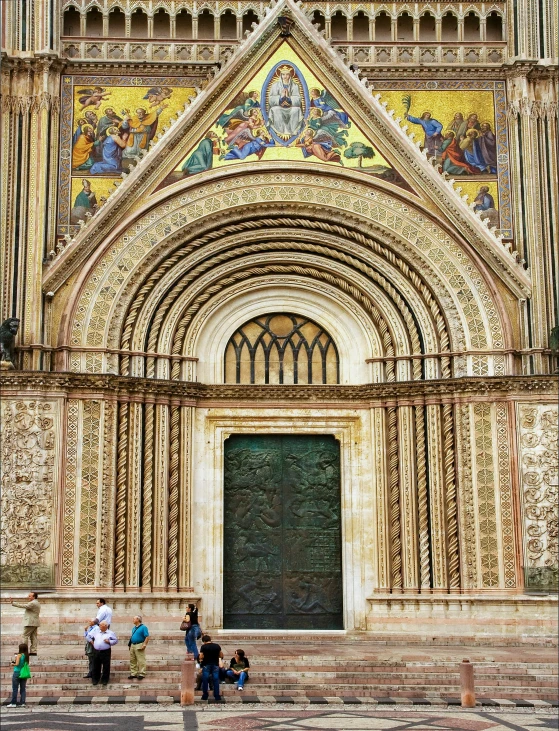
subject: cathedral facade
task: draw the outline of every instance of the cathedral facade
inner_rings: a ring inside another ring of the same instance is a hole
[[[231,0],[16,0],[2,4],[2,316],[3,326],[1,579],[6,590],[28,589],[46,592],[59,613],[100,593],[151,614],[175,616],[187,600],[199,601],[206,627],[246,630],[339,630],[385,633],[513,636],[550,634],[556,603],[558,547],[557,382],[557,6],[553,1],[353,3]]]

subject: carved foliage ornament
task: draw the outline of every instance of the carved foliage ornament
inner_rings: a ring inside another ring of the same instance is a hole
[[[58,406],[56,402],[4,399],[1,405],[2,440],[1,447],[1,507],[0,558],[1,580],[6,585],[35,587],[51,585],[54,581],[53,568],[53,528],[55,467],[56,455],[55,428]]]
[[[558,584],[558,516],[557,507],[559,482],[557,449],[558,439],[558,406],[554,404],[521,404],[519,409],[520,470],[522,483],[521,491],[523,507],[525,575],[525,584],[527,588],[538,589],[556,589]]]

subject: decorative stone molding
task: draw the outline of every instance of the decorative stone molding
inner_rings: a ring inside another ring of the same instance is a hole
[[[524,540],[524,563],[525,583],[526,589],[556,591],[558,584],[558,489],[559,485],[557,452],[559,415],[557,402],[544,404],[521,403],[517,405],[519,450],[519,470],[521,477],[521,488]]]
[[[1,373],[0,384],[6,397],[13,391],[39,393],[56,392],[61,394],[86,393],[97,393],[112,397],[117,393],[123,396],[145,395],[145,397],[180,398],[192,405],[206,401],[284,401],[288,400],[332,403],[338,401],[367,404],[390,399],[412,400],[416,398],[454,396],[458,398],[503,400],[512,396],[542,398],[548,400],[559,393],[557,379],[552,376],[532,375],[501,377],[467,377],[455,379],[431,380],[370,384],[356,386],[328,385],[297,386],[255,385],[237,385],[233,384],[211,385],[195,382],[126,377],[110,374],[98,374],[20,371],[9,371]]]
[[[3,587],[25,585],[32,587],[52,586],[55,580],[54,569],[56,554],[54,538],[58,495],[58,464],[60,444],[59,400],[8,396],[4,395],[1,402],[2,457],[1,461],[2,515],[0,569]]]

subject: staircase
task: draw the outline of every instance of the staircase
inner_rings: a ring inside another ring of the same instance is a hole
[[[241,694],[234,685],[221,685],[221,692],[226,701],[295,702],[401,702],[411,698],[416,703],[456,703],[460,696],[459,663],[466,656],[474,663],[477,699],[488,705],[510,702],[526,705],[558,701],[556,649],[544,646],[516,645],[492,647],[446,640],[444,645],[427,638],[391,638],[391,642],[367,635],[303,634],[288,637],[216,632],[214,638],[223,648],[227,663],[237,647],[243,647],[251,661],[250,680]],[[149,675],[142,681],[129,681],[127,633],[114,626],[121,642],[113,649],[111,681],[107,687],[94,686],[82,676],[88,671],[81,634],[76,630],[52,637],[42,629],[39,639],[39,656],[31,658],[32,679],[28,684],[28,703],[77,703],[178,702],[180,695],[180,669],[185,653],[182,633],[154,630],[147,653]],[[5,703],[10,694],[12,670],[9,661],[20,638],[4,635],[1,642],[2,656],[1,675],[2,697]]]

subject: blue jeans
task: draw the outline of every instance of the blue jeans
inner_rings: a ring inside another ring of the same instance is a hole
[[[11,703],[16,704],[17,702],[18,688],[20,693],[20,698],[21,704],[25,704],[26,698],[26,687],[27,679],[20,679],[19,676],[14,674],[12,677],[12,694]]]
[[[207,700],[208,696],[209,677],[212,676],[213,680],[213,685],[214,699],[220,700],[219,668],[219,665],[204,665],[202,669],[202,698]]]
[[[201,637],[201,630],[199,625],[193,625],[185,634],[185,644],[188,652],[193,654],[195,660],[198,660],[199,651],[197,645],[196,641]]]
[[[248,678],[248,674],[244,671],[243,671],[238,675],[235,674],[233,670],[227,670],[227,677],[236,682],[238,681],[238,688],[243,688],[245,683]]]

